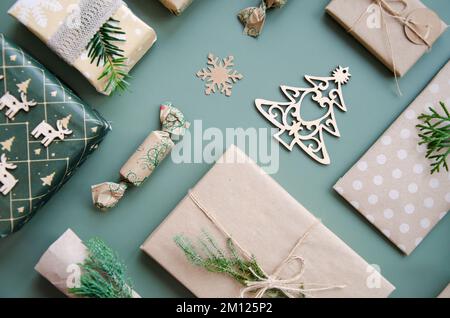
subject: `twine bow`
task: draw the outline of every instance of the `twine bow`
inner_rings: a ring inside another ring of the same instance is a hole
[[[242,10],[238,13],[238,17],[241,22],[244,26],[244,34],[254,37],[258,37],[262,30],[265,23],[267,9],[276,8],[281,8],[286,4],[287,0],[261,0],[261,3],[259,7],[249,7]]]
[[[401,12],[396,11],[394,8],[389,5],[388,1],[384,0],[372,0],[372,3],[375,3],[378,7],[380,11],[381,15],[381,20],[383,24],[384,28],[386,43],[389,49],[391,57],[392,63],[393,72],[395,77],[396,87],[398,92],[401,97],[403,92],[401,92],[398,78],[398,72],[396,64],[396,60],[392,44],[391,36],[389,27],[385,19],[385,15],[393,18],[400,23],[406,28],[408,29],[422,41],[424,45],[425,45],[430,49],[432,45],[428,40],[432,25],[426,24],[421,24],[416,22],[410,17],[404,17],[402,14],[404,10]],[[364,11],[359,17],[353,25],[347,32],[352,32],[355,26],[359,23],[362,18],[368,11]],[[397,2],[402,4],[405,8],[409,5],[406,0],[392,0],[389,2]],[[418,27],[425,27],[426,32],[422,33]]]
[[[290,257],[283,261],[275,273],[271,275],[264,274],[265,277],[261,277],[251,269],[250,270],[258,279],[258,281],[247,281],[245,288],[241,289],[240,297],[244,298],[250,295],[254,294],[253,298],[263,298],[267,291],[275,289],[280,291],[288,297],[291,298],[298,298],[299,296],[307,297],[305,296],[313,297],[309,292],[330,290],[337,288],[345,288],[345,285],[331,285],[315,283],[308,283],[309,288],[305,288],[305,284],[301,282],[301,280],[305,270],[305,262],[303,258],[292,254]],[[292,277],[284,279],[279,278],[279,274],[284,268],[286,266],[294,262],[298,262],[300,269]]]
[[[429,48],[431,48],[431,43],[427,39],[430,33],[431,25],[427,24],[421,24],[416,22],[411,18],[402,16],[400,12],[395,11],[388,3],[386,0],[373,0],[379,7],[382,14],[382,18],[384,19],[383,14],[386,14],[391,17],[398,21],[411,31]],[[405,0],[392,0],[403,4],[406,8],[408,4]],[[422,34],[418,28],[422,26],[426,28],[425,34]]]
[[[345,288],[345,285],[334,285],[315,283],[305,283],[301,281],[305,270],[305,260],[301,257],[294,254],[296,250],[305,240],[320,221],[316,219],[308,228],[304,234],[299,239],[291,250],[288,256],[282,261],[273,274],[269,275],[260,267],[263,277],[257,273],[251,268],[248,268],[251,272],[258,280],[245,282],[245,287],[241,289],[240,296],[242,298],[248,297],[261,298],[270,290],[277,290],[281,292],[289,298],[312,297],[311,292],[329,290],[339,288]],[[220,222],[203,206],[195,195],[191,189],[188,193],[191,200],[219,230],[239,248],[247,259],[254,259],[251,253],[246,250],[235,240],[231,236]],[[280,278],[281,273],[285,267],[296,262],[299,264],[299,270],[289,278]],[[306,289],[305,286],[311,286]]]

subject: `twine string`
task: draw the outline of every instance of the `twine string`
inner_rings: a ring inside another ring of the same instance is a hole
[[[397,11],[388,4],[386,0],[372,0],[378,7],[380,11],[384,31],[386,36],[385,38],[391,57],[393,69],[396,85],[397,90],[400,96],[402,96],[397,71],[397,65],[393,47],[391,38],[391,34],[390,29],[386,20],[386,16],[392,17],[406,27],[424,43],[428,48],[428,50],[431,49],[432,45],[427,39],[431,32],[432,26],[428,24],[423,24],[413,21],[413,19],[402,16],[401,12]],[[364,11],[347,31],[351,33],[353,32],[356,25],[358,25],[362,18],[366,15],[367,11]],[[418,28],[423,26],[426,30],[425,35],[419,32]],[[406,8],[408,4],[405,0],[393,0],[403,4]]]
[[[298,240],[286,258],[278,265],[273,274],[267,274],[261,267],[262,276],[257,273],[251,268],[249,268],[250,272],[258,279],[254,281],[245,281],[245,287],[241,289],[240,296],[242,298],[252,295],[255,298],[263,298],[267,291],[275,289],[280,291],[290,298],[297,298],[296,294],[312,297],[311,292],[324,291],[339,288],[345,288],[345,285],[334,285],[315,283],[308,283],[309,288],[302,287],[301,279],[305,271],[305,261],[302,257],[295,255],[296,249],[301,246],[312,231],[320,222],[317,218],[308,228],[302,236]],[[245,257],[249,260],[253,259],[252,254],[242,247],[231,235],[219,221],[205,207],[196,196],[192,190],[189,190],[188,195],[192,201],[204,214],[226,237],[232,241],[235,246],[241,250]],[[285,267],[293,263],[297,263],[300,269],[289,278],[280,278],[279,276]]]

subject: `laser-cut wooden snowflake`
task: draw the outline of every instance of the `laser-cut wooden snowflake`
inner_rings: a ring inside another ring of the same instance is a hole
[[[337,124],[334,111],[335,107],[345,112],[347,109],[343,98],[341,86],[346,84],[350,78],[349,68],[343,68],[340,66],[335,69],[330,77],[319,77],[306,75],[305,79],[313,87],[303,88],[293,87],[282,85],[281,89],[285,95],[290,100],[287,102],[277,102],[260,99],[255,100],[256,108],[274,125],[281,130],[273,136],[291,152],[296,144],[302,148],[310,157],[322,164],[329,165],[331,161],[323,137],[323,133],[326,132],[336,137],[341,137]],[[317,119],[311,120],[305,120],[301,115],[302,102],[309,96],[313,102],[317,103],[320,108],[324,110],[324,115]],[[336,84],[336,87],[331,87],[330,83]]]
[[[219,92],[227,96],[231,96],[232,92],[232,84],[243,78],[243,75],[236,71],[231,68],[234,66],[234,56],[229,56],[225,58],[221,61],[210,52],[208,55],[208,62],[207,60],[208,67],[201,70],[196,73],[196,76],[205,81],[205,94],[209,95],[212,93],[216,93],[216,90],[219,90]]]

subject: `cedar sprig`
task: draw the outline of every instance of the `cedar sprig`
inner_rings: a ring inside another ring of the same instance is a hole
[[[79,286],[69,289],[70,293],[78,297],[97,298],[132,298],[132,285],[130,280],[126,274],[126,266],[120,260],[117,254],[100,239],[95,238],[90,240],[85,243],[88,250],[88,256],[80,266],[82,272]]]
[[[446,171],[449,171],[447,160],[447,158],[450,153],[450,114],[446,106],[443,102],[439,102],[444,114],[439,113],[431,107],[429,108],[430,112],[429,114],[422,114],[417,118],[423,122],[417,126],[419,129],[419,136],[421,139],[418,145],[426,145],[427,148],[426,157],[431,160],[431,174],[439,172],[441,167],[445,168]]]
[[[123,56],[124,51],[117,46],[114,42],[124,42],[124,38],[119,38],[118,36],[126,34],[118,24],[121,22],[111,17],[100,29],[89,42],[87,46],[88,56],[91,60],[91,64],[96,63],[97,67],[103,62],[104,69],[98,79],[99,80],[106,78],[107,80],[104,92],[113,92],[117,89],[124,91],[128,88],[129,84],[127,80],[129,77],[126,64],[127,58]]]
[[[254,257],[247,259],[240,255],[231,239],[227,239],[226,244],[227,252],[220,249],[214,239],[204,231],[204,238],[198,240],[198,242],[201,247],[201,253],[194,245],[189,238],[179,235],[174,238],[175,243],[184,253],[189,262],[194,265],[203,268],[208,271],[214,273],[219,273],[228,275],[240,284],[246,286],[247,282],[258,281],[266,276]],[[277,298],[278,297],[286,297],[280,290],[267,290],[265,297]]]

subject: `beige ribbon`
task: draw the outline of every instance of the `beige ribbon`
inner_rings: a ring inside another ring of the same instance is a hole
[[[429,29],[432,27],[429,25],[425,25],[417,23],[413,21],[409,18],[402,16],[400,12],[395,11],[388,3],[386,0],[372,0],[372,2],[376,3],[380,9],[382,21],[386,35],[386,42],[388,47],[390,51],[393,68],[397,90],[400,96],[402,95],[397,74],[396,61],[394,52],[392,44],[390,31],[385,19],[385,14],[397,20],[407,28],[410,30],[430,49],[432,45],[427,41],[428,34],[430,33]],[[354,27],[359,23],[362,18],[367,12],[363,12],[358,18],[351,28],[348,29],[348,32],[353,32]],[[421,34],[416,28],[420,26],[424,26],[428,30],[425,35]],[[406,8],[408,4],[405,0],[391,0],[394,2],[399,2],[403,4]]]
[[[250,268],[251,273],[259,280],[255,281],[245,281],[246,287],[242,288],[240,294],[240,298],[249,297],[253,294],[253,298],[263,298],[267,291],[275,289],[280,291],[290,298],[299,298],[294,295],[299,294],[306,296],[313,297],[309,292],[329,290],[339,288],[345,288],[345,285],[330,285],[315,283],[308,283],[309,288],[303,288],[304,283],[301,282],[305,267],[305,260],[299,256],[294,255],[296,249],[304,242],[311,232],[320,221],[316,219],[313,223],[300,238],[292,249],[288,256],[282,261],[273,274],[269,275],[261,268],[263,276],[259,275]],[[201,203],[191,189],[187,194],[191,200],[204,214],[227,238],[231,240],[236,247],[240,249],[247,259],[251,260],[255,258],[237,242],[225,228]],[[284,279],[278,277],[284,268],[296,261],[299,265],[299,270],[292,277]]]

